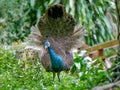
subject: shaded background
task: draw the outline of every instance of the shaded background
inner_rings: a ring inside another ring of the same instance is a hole
[[[66,7],[67,12],[69,12],[75,18],[76,22],[85,28],[86,30],[85,40],[86,44],[90,45],[94,45],[100,43],[111,40],[117,37],[116,19],[117,17],[115,10],[115,5],[114,0],[10,0],[12,1],[6,0],[0,0],[0,42],[6,44],[10,44],[15,41],[22,40],[29,35],[30,31],[30,27],[35,24],[40,17],[45,13],[45,9],[49,6],[53,4],[59,3],[65,5]]]

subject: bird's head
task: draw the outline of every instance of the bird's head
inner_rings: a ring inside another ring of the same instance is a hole
[[[44,44],[45,45],[45,49],[46,48],[50,47],[50,44],[48,40],[46,40]]]

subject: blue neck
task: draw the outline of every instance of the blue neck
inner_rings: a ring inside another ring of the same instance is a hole
[[[53,71],[58,72],[62,70],[63,70],[64,63],[63,62],[62,58],[58,55],[56,54],[52,48],[53,47],[48,47],[48,52],[50,56],[51,64],[51,68],[52,66]]]
[[[55,56],[56,58],[56,53],[54,51],[52,47],[48,47],[48,51],[50,55],[51,61],[54,61]]]

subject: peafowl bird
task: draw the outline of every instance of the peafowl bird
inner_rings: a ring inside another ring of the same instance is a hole
[[[35,26],[32,26],[31,30],[32,30],[30,35],[29,36],[27,40],[28,40],[30,44],[35,46],[39,48],[40,49],[39,56],[40,54],[40,59],[43,66],[47,72],[53,72],[53,81],[55,77],[55,73],[57,73],[58,79],[60,82],[60,78],[59,76],[61,71],[65,70],[68,71],[73,64],[73,57],[72,50],[75,49],[79,48],[82,44],[82,38],[84,34],[84,29],[78,25],[76,23],[74,19],[71,15],[66,12],[65,7],[65,6],[60,4],[57,4],[50,6],[46,9],[45,13],[38,21]],[[44,48],[47,47],[47,49]],[[45,37],[48,36],[47,38]]]
[[[57,71],[58,80],[60,81],[59,75],[62,70],[64,70],[65,67],[64,66],[63,58],[62,58],[54,52],[54,51],[50,45],[50,43],[48,41],[47,39],[45,42],[45,47],[49,48],[48,49],[48,52],[50,57],[51,65],[51,67],[50,67],[53,72],[53,80],[54,82],[55,74]]]

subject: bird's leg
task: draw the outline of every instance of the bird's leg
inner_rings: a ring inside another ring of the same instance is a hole
[[[53,72],[53,82],[55,77],[55,72]]]
[[[60,77],[60,72],[57,73],[58,80],[60,83],[60,78],[59,75]]]

